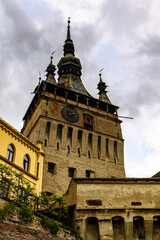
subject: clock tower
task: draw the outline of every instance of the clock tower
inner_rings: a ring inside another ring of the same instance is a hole
[[[125,177],[123,149],[123,139],[121,131],[121,122],[118,118],[117,112],[118,107],[112,104],[107,95],[106,84],[102,80],[101,73],[98,85],[99,95],[99,99],[93,98],[84,87],[81,78],[81,64],[79,59],[74,55],[74,46],[70,32],[70,20],[68,20],[67,33],[67,37],[63,46],[64,54],[57,65],[58,69],[58,82],[55,78],[55,72],[56,68],[52,61],[52,56],[50,63],[47,68],[46,80],[40,82],[34,92],[34,96],[28,109],[24,117],[24,124],[22,133],[35,143],[39,141],[43,142],[43,149],[45,154],[43,170],[43,190],[49,194],[53,193],[60,194],[64,194],[68,188],[71,178],[116,178]]]

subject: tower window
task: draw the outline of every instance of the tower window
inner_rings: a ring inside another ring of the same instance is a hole
[[[51,122],[47,122],[46,127],[46,133],[49,134],[50,130]]]
[[[114,141],[114,155],[117,156],[117,141]]]
[[[73,168],[69,168],[68,171],[68,177],[73,177],[71,178],[75,177],[75,170],[77,169]]]
[[[68,139],[70,140],[70,144],[72,144],[72,136],[73,128],[69,127],[68,126],[67,139]]]
[[[88,158],[90,159],[91,158],[91,154],[89,150],[88,152]]]
[[[84,129],[91,131],[93,130],[93,117],[89,115],[85,114],[83,115]]]
[[[100,152],[101,146],[101,136],[98,136],[98,149]]]
[[[106,138],[106,157],[109,157],[109,147],[108,149],[109,144],[109,140],[110,139]]]
[[[86,170],[86,178],[90,178],[91,176],[91,171],[90,170]]]
[[[101,147],[101,136],[98,136],[98,147],[97,145],[98,149],[98,159],[100,159]]]
[[[26,171],[28,171],[29,167],[29,159],[28,155],[25,155],[24,158],[23,165],[23,169]]]
[[[91,178],[95,177],[95,172],[90,170],[86,170],[86,178]]]
[[[11,162],[13,162],[14,153],[14,149],[13,145],[10,144],[8,147],[7,152],[7,159]]]
[[[70,153],[70,146],[68,144],[67,149],[68,153]]]
[[[59,142],[57,142],[57,151],[59,151]]]
[[[45,139],[44,146],[45,148],[47,145],[47,139]]]
[[[63,126],[60,124],[58,124],[57,133],[57,138],[60,139],[62,138],[62,130]]]
[[[55,164],[51,162],[48,162],[48,172],[53,174],[55,171]]]
[[[80,130],[78,130],[78,141],[81,147],[82,143],[82,131]]]
[[[80,149],[79,147],[77,151],[78,153],[79,158],[81,156]]]
[[[91,148],[92,146],[92,133],[89,133],[88,138],[88,144]]]

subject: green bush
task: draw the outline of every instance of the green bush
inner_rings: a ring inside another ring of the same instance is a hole
[[[34,214],[32,209],[29,207],[24,206],[24,207],[21,208],[19,212],[19,216],[21,221],[24,222],[28,223],[26,222],[32,222],[34,218]]]
[[[11,213],[15,211],[16,207],[14,204],[15,203],[5,203],[5,205],[1,208],[0,209],[0,221],[5,220],[7,216]]]
[[[44,228],[49,229],[52,234],[58,234],[56,233],[60,230],[61,226],[61,223],[60,223],[57,221],[52,220],[46,217],[45,217],[41,219],[41,224]]]

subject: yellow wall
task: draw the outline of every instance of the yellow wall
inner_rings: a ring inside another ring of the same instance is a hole
[[[34,144],[25,137],[20,133],[0,118],[0,163],[2,164],[6,164],[10,166],[12,166],[13,170],[15,170],[18,172],[22,172],[24,173],[24,177],[28,180],[35,189],[35,191],[38,195],[42,190],[42,186],[43,162],[43,153],[41,143],[39,143],[36,145]],[[7,158],[7,151],[8,147],[11,143],[14,147],[14,155],[13,162],[8,161]],[[27,173],[23,168],[23,162],[25,154],[29,156],[29,168]],[[37,163],[39,163],[39,170],[38,179],[37,177]]]

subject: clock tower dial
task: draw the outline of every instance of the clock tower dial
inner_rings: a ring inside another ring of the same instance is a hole
[[[72,107],[70,106],[66,106],[62,108],[61,113],[64,119],[70,122],[74,123],[78,121],[79,120],[79,116],[78,112]]]

